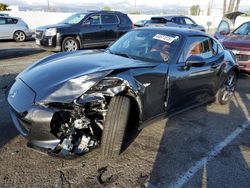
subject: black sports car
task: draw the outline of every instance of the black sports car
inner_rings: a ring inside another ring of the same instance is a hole
[[[129,120],[138,118],[138,130],[159,117],[167,117],[199,105],[215,100],[222,105],[229,102],[235,89],[239,71],[234,57],[230,51],[225,50],[217,40],[203,32],[177,28],[139,28],[127,33],[106,50],[89,50],[66,53],[59,53],[45,58],[32,65],[18,75],[8,92],[8,101],[10,105],[12,119],[19,132],[29,140],[28,145],[40,149],[48,149],[49,153],[61,156],[74,156],[81,155],[100,145],[102,154],[107,157],[114,157],[120,153],[125,135],[129,134],[127,130],[127,125],[137,125],[136,123],[131,124]]]

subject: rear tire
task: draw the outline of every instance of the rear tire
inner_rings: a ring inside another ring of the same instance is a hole
[[[15,32],[13,37],[16,42],[22,42],[26,40],[26,34],[22,31],[17,31]]]
[[[233,71],[231,71],[227,76],[225,80],[217,93],[215,99],[215,103],[222,105],[225,105],[230,102],[231,99],[234,93],[236,87],[237,81],[237,76],[235,72]]]
[[[122,96],[116,96],[111,99],[109,106],[108,111],[105,122],[104,123],[104,127],[101,140],[101,154],[106,157],[108,158],[112,158],[116,157],[120,154],[124,140],[126,130],[128,123],[131,105],[131,101],[128,97]]]
[[[75,51],[79,50],[79,43],[77,39],[73,37],[67,37],[63,40],[62,47],[62,51]]]

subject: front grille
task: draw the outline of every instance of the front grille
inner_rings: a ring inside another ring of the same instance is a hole
[[[42,39],[44,31],[42,31],[36,30],[35,35],[36,39]]]
[[[237,61],[249,61],[250,59],[250,55],[238,54],[236,54],[236,57]]]

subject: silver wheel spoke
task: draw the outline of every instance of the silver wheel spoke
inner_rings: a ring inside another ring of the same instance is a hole
[[[235,87],[235,76],[233,75],[229,75],[231,76],[228,76],[227,80],[224,85],[223,89],[221,90],[222,94],[221,99],[224,101],[228,101],[233,94]]]
[[[65,43],[65,47],[66,51],[76,51],[77,49],[77,43],[73,40],[69,40]]]

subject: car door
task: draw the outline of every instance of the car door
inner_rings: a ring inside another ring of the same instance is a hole
[[[0,17],[0,38],[4,39],[5,38],[12,38],[13,33],[12,29],[13,31],[13,24],[11,20],[11,18],[8,18]]]
[[[101,16],[102,24],[104,32],[105,42],[108,42],[115,41],[117,37],[118,39],[118,30],[119,24],[120,22],[118,17],[116,16],[118,15],[112,14],[102,14]]]
[[[101,15],[99,14],[93,14],[91,15],[83,21],[81,28],[81,38],[82,44],[83,46],[88,45],[100,44],[101,43],[105,40],[105,31],[101,22]]]
[[[218,72],[220,71],[223,63],[224,58],[223,53],[219,54],[214,51],[213,45],[210,37],[198,36],[189,36],[186,41],[183,52],[177,64],[170,66],[169,75],[171,86],[170,98],[169,99],[168,111],[173,111],[180,110],[184,108],[211,100],[214,96],[216,91],[216,87],[219,80]],[[186,62],[191,55],[195,56],[199,56],[203,58],[204,64],[200,66],[192,67],[187,66]]]

